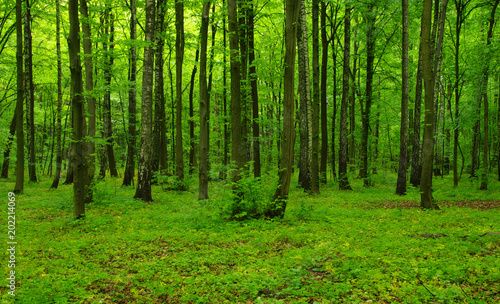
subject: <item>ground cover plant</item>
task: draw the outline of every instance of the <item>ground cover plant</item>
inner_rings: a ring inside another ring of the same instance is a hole
[[[154,202],[146,203],[132,199],[133,188],[120,188],[120,179],[101,180],[95,187],[94,202],[87,206],[86,218],[77,220],[72,219],[72,186],[63,185],[56,191],[49,191],[50,179],[44,178],[37,184],[30,184],[18,198],[16,211],[18,244],[16,271],[19,275],[15,299],[17,303],[396,303],[494,303],[500,301],[500,203],[497,184],[492,184],[489,191],[477,191],[477,181],[463,182],[459,188],[443,187],[453,181],[449,177],[434,179],[435,199],[441,207],[441,211],[422,211],[418,206],[418,189],[408,189],[408,196],[402,197],[393,194],[396,175],[380,173],[375,187],[363,188],[361,180],[353,180],[354,191],[339,191],[336,183],[328,183],[319,195],[308,195],[293,183],[286,216],[281,220],[227,220],[226,207],[231,187],[219,181],[210,184],[211,200],[198,202],[195,188],[185,192],[164,190],[161,184],[153,186]],[[253,187],[255,197],[270,195],[273,190],[272,177],[263,177],[262,187]],[[7,194],[14,184],[13,180],[0,183],[1,193]],[[3,283],[1,303],[10,303],[12,299]],[[7,260],[7,252],[3,251],[2,262]],[[7,273],[6,263],[2,263],[3,273]]]

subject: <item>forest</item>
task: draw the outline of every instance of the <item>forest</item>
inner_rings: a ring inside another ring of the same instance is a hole
[[[0,286],[1,303],[488,303],[500,302],[500,13],[496,14],[500,0],[365,0],[206,0],[202,1],[132,0],[0,0],[0,128],[2,216],[5,246],[2,265],[7,283]]]

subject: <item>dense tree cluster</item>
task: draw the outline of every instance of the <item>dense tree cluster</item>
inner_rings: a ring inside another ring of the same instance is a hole
[[[0,122],[5,131],[0,138],[3,155],[2,178],[8,178],[10,160],[16,160],[16,192],[23,192],[25,164],[30,182],[37,182],[40,175],[53,176],[52,188],[57,188],[62,174],[74,185],[74,217],[85,216],[85,204],[92,201],[92,191],[97,179],[106,178],[106,172],[115,177],[123,177],[123,185],[137,187],[135,197],[146,202],[154,200],[150,187],[156,183],[168,184],[168,189],[186,190],[193,186],[191,176],[197,176],[199,183],[199,199],[209,199],[209,181],[221,179],[233,183],[234,217],[244,211],[245,192],[241,180],[252,174],[258,184],[263,174],[275,174],[278,184],[269,208],[255,215],[283,217],[293,172],[297,168],[299,185],[307,192],[320,193],[322,184],[331,181],[338,182],[340,190],[352,190],[350,179],[361,178],[365,187],[373,186],[380,171],[392,170],[398,174],[395,192],[404,196],[408,184],[421,189],[421,204],[423,208],[438,209],[432,195],[432,177],[452,174],[455,187],[464,176],[477,180],[485,190],[494,173],[500,179],[500,34],[498,30],[498,0],[444,0],[343,2],[322,0],[262,1],[258,0],[184,1],[150,0],[138,3],[134,0],[0,1]]]

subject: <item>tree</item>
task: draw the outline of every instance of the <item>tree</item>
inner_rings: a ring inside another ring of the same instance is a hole
[[[61,140],[62,124],[61,126],[62,118],[62,69],[61,54],[60,31],[60,4],[59,0],[56,0],[56,37],[57,59],[57,107],[56,130],[55,129],[57,141],[56,146],[56,171],[53,182],[50,188],[56,189],[58,188],[62,165],[62,151]]]
[[[137,21],[135,0],[130,0],[130,10],[131,14],[130,27],[130,38],[132,42],[130,49],[130,68],[128,77],[130,82],[128,110],[129,113],[127,145],[127,155],[126,166],[124,175],[123,186],[130,186],[133,182],[135,170],[135,159],[136,131],[136,85],[137,63],[137,55],[135,42],[136,40],[136,25]]]
[[[266,216],[272,218],[278,217],[283,218],[285,213],[291,178],[293,163],[293,149],[295,140],[294,117],[294,90],[295,60],[295,53],[297,33],[297,26],[299,15],[301,0],[286,0],[285,5],[285,47],[284,70],[284,86],[283,109],[283,123],[282,152],[280,162],[280,169],[279,173],[278,186],[272,200],[276,204],[266,212]]]
[[[111,81],[113,72],[112,68],[114,64],[114,56],[113,52],[114,48],[114,17],[111,12],[111,8],[106,8],[104,13],[105,37],[103,44],[103,50],[105,54],[105,65],[104,69],[105,91],[102,107],[103,117],[103,138],[105,142],[102,153],[104,162],[101,165],[101,177],[105,178],[106,162],[109,166],[110,174],[113,177],[118,177],[115,158],[114,156],[113,141],[113,135],[111,119]]]
[[[423,143],[422,156],[422,171],[420,191],[421,193],[421,207],[427,209],[440,209],[433,200],[432,191],[432,178],[434,142],[433,138],[434,128],[434,85],[433,62],[431,47],[431,32],[432,0],[424,0],[421,25],[422,31],[421,41],[422,47],[422,60],[423,74],[425,93],[424,98],[425,110]]]
[[[184,2],[180,0],[176,0],[175,4],[176,18],[175,16],[176,24],[176,95],[176,146],[175,158],[176,168],[176,174],[179,184],[179,190],[185,190],[184,181],[184,173],[183,150],[182,125],[182,77],[185,39],[184,32]]]
[[[326,10],[327,4],[323,1],[321,1],[321,38],[322,47],[321,66],[320,94],[321,114],[321,154],[319,176],[321,183],[326,183],[327,179],[327,170],[328,148],[328,135],[327,102],[327,88],[328,54],[328,45],[329,43],[327,38],[326,23]],[[334,158],[334,154],[332,154],[332,158]]]
[[[367,59],[366,72],[365,107],[362,117],[362,125],[363,129],[361,145],[363,164],[360,176],[364,181],[364,186],[367,187],[373,185],[368,171],[368,161],[369,157],[368,148],[369,143],[368,140],[370,125],[370,120],[372,100],[373,83],[375,51],[375,25],[376,19],[374,9],[374,4],[370,3],[368,6],[368,10],[366,18],[367,26],[367,32],[366,53]]]
[[[400,142],[400,149],[399,164],[396,194],[401,195],[406,195],[407,151],[408,110],[409,88],[409,56],[408,52],[409,48],[409,15],[408,0],[402,0],[402,24],[403,28],[402,33],[402,90],[401,113]]]
[[[32,52],[31,16],[31,6],[29,0],[26,0],[26,9],[24,17],[24,51],[25,85],[24,85],[26,101],[26,112],[27,134],[28,160],[29,182],[37,182],[36,169],[35,133],[34,114],[34,90],[33,75]]]
[[[22,193],[24,189],[24,143],[23,120],[24,83],[23,70],[23,45],[22,22],[22,0],[16,0],[16,59],[17,77],[16,108],[15,112],[16,118],[17,149],[16,174],[16,183],[14,189],[14,193]]]
[[[233,183],[237,183],[240,178],[240,174],[245,162],[245,148],[242,139],[241,106],[241,63],[239,59],[238,23],[237,16],[237,8],[235,0],[227,0],[228,16],[228,25],[229,37],[230,59],[231,105],[231,137],[232,141],[231,160],[237,169],[233,171]]]
[[[141,134],[140,155],[138,167],[138,180],[136,192],[134,198],[138,198],[145,202],[152,202],[151,187],[151,180],[152,176],[151,159],[152,133],[152,108],[153,86],[154,51],[152,43],[155,35],[155,0],[146,0],[146,18],[145,39],[147,44],[144,50],[143,80],[142,83],[142,99],[141,114],[142,118],[141,125]]]
[[[199,156],[199,200],[203,200],[208,199],[208,173],[209,133],[209,129],[208,122],[210,110],[208,106],[208,101],[209,97],[207,85],[207,49],[208,31],[210,8],[210,1],[206,1],[203,7],[201,31],[201,40],[200,42],[201,50],[199,83],[200,87],[200,133]]]
[[[166,11],[164,0],[157,0],[157,17],[156,22],[155,45],[156,45],[155,52],[155,82],[154,93],[155,109],[153,139],[153,145],[152,168],[153,171],[159,171],[160,175],[166,168],[166,140],[165,101],[164,94],[163,67],[164,63],[163,59],[164,37],[163,39],[165,24],[165,9]]]
[[[252,115],[253,123],[252,127],[253,135],[253,149],[254,171],[254,177],[260,177],[261,175],[260,141],[259,122],[259,104],[256,66],[255,59],[255,26],[254,9],[253,0],[250,0],[250,7],[248,11],[248,20],[249,26],[248,30],[249,50],[249,72],[251,89],[252,105]]]
[[[94,95],[93,63],[92,46],[90,23],[90,18],[88,12],[87,0],[80,0],[80,9],[83,19],[82,25],[83,37],[83,42],[85,69],[85,81],[86,93],[85,97],[87,102],[88,120],[88,135],[90,139],[94,138],[96,133],[96,118],[95,109],[96,99]],[[88,182],[90,187],[95,174],[95,142],[91,140],[88,143],[89,146],[88,150],[89,178]]]
[[[309,191],[312,186],[312,174],[311,170],[312,162],[312,109],[310,81],[309,59],[308,44],[308,35],[307,26],[305,0],[302,0],[299,15],[299,23],[297,31],[298,60],[299,76],[299,86],[300,102],[299,115],[300,119],[299,123],[300,145],[299,172],[299,182],[302,188]]]
[[[344,48],[343,71],[343,83],[342,88],[343,88],[341,105],[340,122],[339,162],[339,188],[342,190],[352,190],[348,180],[347,174],[348,152],[347,127],[347,112],[349,93],[350,88],[349,83],[349,74],[350,52],[350,40],[351,6],[347,4],[345,9],[344,30]]]
[[[85,132],[84,127],[85,125],[83,95],[82,70],[80,56],[80,31],[79,29],[80,25],[78,13],[78,0],[69,0],[68,5],[70,26],[68,39],[68,43],[71,77],[71,86],[73,94],[72,98],[73,140],[74,142],[72,150],[71,157],[74,174],[74,205],[73,214],[75,218],[80,218],[85,216],[85,199],[87,192],[86,181],[88,177],[87,163],[85,157],[87,146],[84,140]]]
[[[319,77],[320,75],[319,68],[319,7],[318,0],[313,0],[312,11],[312,21],[313,29],[312,33],[313,53],[313,87],[312,110],[312,160],[311,173],[312,177],[311,182],[312,182],[311,189],[313,193],[319,193],[319,126],[320,88]]]

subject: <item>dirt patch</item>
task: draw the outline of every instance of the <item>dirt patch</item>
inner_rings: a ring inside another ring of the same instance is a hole
[[[461,200],[459,201],[438,201],[437,203],[439,207],[443,208],[455,207],[476,209],[479,210],[487,210],[500,208],[500,200],[479,200],[469,201]],[[374,202],[367,205],[367,209],[377,209],[381,208],[386,209],[391,209],[398,208],[403,209],[420,208],[420,202],[414,201],[384,201],[382,202]]]

